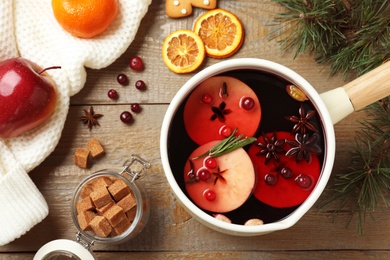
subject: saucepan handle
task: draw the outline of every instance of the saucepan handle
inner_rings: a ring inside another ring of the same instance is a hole
[[[390,95],[390,62],[387,62],[341,87],[325,92],[320,95],[326,106],[331,116],[333,125],[354,111],[359,110],[374,102]]]

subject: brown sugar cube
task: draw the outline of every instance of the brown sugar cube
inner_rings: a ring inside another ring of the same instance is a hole
[[[119,235],[126,231],[129,227],[130,227],[131,223],[127,217],[126,216],[123,220],[114,227],[113,228],[113,232],[114,230],[113,234]]]
[[[90,153],[90,151],[86,149],[82,148],[77,148],[77,149],[74,155],[74,162],[76,166],[83,168],[87,168],[88,166],[88,160]]]
[[[118,207],[119,206],[126,212],[128,211],[136,205],[136,200],[132,193],[130,192],[129,194],[124,197],[124,198],[117,202]]]
[[[137,206],[132,207],[128,212],[127,210],[126,215],[130,222],[133,222],[135,218],[135,216],[137,212]]]
[[[106,205],[112,202],[112,199],[109,193],[105,187],[99,189],[97,189],[93,191],[90,195],[90,197],[96,208],[101,208]]]
[[[112,230],[109,236],[112,237],[114,237],[119,235],[121,235],[117,233],[113,227],[112,226]]]
[[[103,154],[104,154],[104,150],[97,138],[94,138],[92,139],[86,143],[86,145],[88,149],[91,153],[92,157],[95,158]]]
[[[93,189],[95,190],[102,188],[106,188],[112,184],[114,182],[108,177],[99,177],[97,178],[92,180],[90,183],[91,184]]]
[[[108,189],[110,193],[113,197],[116,202],[120,201],[123,198],[128,194],[131,192],[130,187],[123,181],[119,179],[117,179],[113,184],[108,187]]]
[[[89,211],[83,211],[77,215],[78,222],[80,227],[83,231],[88,230],[90,228],[89,225],[90,221],[97,215],[92,211],[87,210]]]
[[[112,200],[111,202],[104,206],[100,208],[98,208],[95,210],[99,213],[97,214],[103,215],[104,211],[105,212],[115,204],[114,200],[113,202]]]
[[[113,206],[103,213],[103,215],[108,221],[112,227],[114,227],[120,223],[126,216],[122,208],[115,204]]]
[[[95,208],[94,204],[93,204],[91,199],[90,197],[86,197],[81,200],[77,201],[76,208],[78,213],[80,213],[84,211],[90,210],[94,210]]]
[[[102,237],[106,237],[111,233],[112,229],[112,228],[108,221],[105,217],[101,216],[95,216],[90,222],[89,224],[93,232],[98,236]]]
[[[93,186],[89,183],[83,187],[80,193],[80,197],[83,198],[89,197],[91,192],[93,191]]]

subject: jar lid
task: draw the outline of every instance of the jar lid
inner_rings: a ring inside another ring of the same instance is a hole
[[[33,259],[36,260],[41,260],[62,259],[93,260],[95,259],[90,251],[83,247],[82,245],[75,241],[64,239],[58,239],[47,243],[38,250]]]

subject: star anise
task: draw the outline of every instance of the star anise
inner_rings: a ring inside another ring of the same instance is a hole
[[[232,113],[230,109],[226,109],[226,104],[225,102],[221,102],[219,106],[220,107],[214,107],[213,105],[212,109],[211,107],[213,114],[210,119],[211,120],[213,121],[218,118],[221,122],[225,122],[225,115]]]
[[[92,105],[89,110],[83,109],[84,113],[84,115],[80,117],[80,120],[84,123],[82,124],[86,124],[89,129],[90,130],[91,130],[93,126],[100,126],[100,125],[97,119],[103,116],[102,114],[95,114]]]
[[[190,165],[190,169],[187,175],[189,178],[190,179],[186,181],[185,184],[189,184],[196,183],[200,181],[200,178],[196,175],[195,170],[194,164],[193,164],[192,160],[189,160]],[[218,167],[216,172],[214,172],[211,174],[215,176],[213,183],[215,185],[219,179],[220,180],[226,183],[226,180],[222,175],[226,170],[221,171],[219,167]]]
[[[311,118],[315,115],[316,111],[310,110],[306,113],[306,112],[302,103],[301,106],[299,110],[299,117],[295,116],[286,116],[286,119],[295,124],[292,130],[292,133],[296,133],[299,132],[302,134],[306,134],[307,130],[310,130],[317,133],[319,132],[312,123],[309,122]]]
[[[266,136],[263,132],[263,135],[264,143],[260,142],[259,141],[256,145],[260,147],[260,151],[255,155],[258,156],[265,155],[265,164],[268,164],[271,159],[274,158],[278,163],[281,157],[277,154],[284,154],[285,152],[283,148],[282,147],[285,142],[285,139],[283,139],[277,140],[277,137],[275,132],[274,132],[271,137]]]
[[[222,176],[222,172],[223,174],[226,170],[226,169],[222,171],[221,171],[219,167],[218,166],[217,172],[213,172],[214,176],[215,174],[216,176],[214,180],[214,186],[218,180],[220,180],[224,182],[226,182],[225,178]]]
[[[290,140],[286,139],[286,142],[292,147],[287,151],[286,156],[296,156],[296,162],[300,161],[304,158],[306,162],[310,162],[311,160],[311,154],[320,154],[322,151],[318,144],[317,144],[319,140],[320,136],[316,133],[315,133],[311,136],[307,135],[309,134],[304,134],[296,133],[295,138],[295,140]]]

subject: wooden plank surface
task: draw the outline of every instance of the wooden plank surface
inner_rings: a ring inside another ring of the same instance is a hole
[[[77,231],[72,222],[70,214],[70,201],[75,187],[87,174],[100,169],[118,167],[133,153],[143,156],[151,162],[152,167],[142,181],[149,196],[151,208],[151,216],[143,232],[134,239],[119,245],[108,245],[96,244],[93,249],[99,259],[115,258],[120,259],[199,259],[212,258],[237,259],[315,259],[380,259],[389,257],[390,243],[390,230],[389,212],[387,208],[379,208],[372,219],[367,219],[363,236],[357,236],[355,218],[350,228],[345,228],[350,217],[348,212],[343,212],[334,220],[331,215],[332,207],[319,212],[314,207],[292,228],[263,236],[251,237],[236,237],[222,234],[203,226],[186,213],[173,195],[165,178],[160,158],[159,144],[160,126],[170,101],[178,90],[194,74],[178,75],[170,72],[163,63],[161,56],[161,45],[167,35],[177,29],[191,29],[194,19],[204,11],[196,9],[193,16],[182,19],[168,19],[165,14],[165,1],[154,0],[142,22],[137,36],[127,51],[113,65],[101,70],[88,70],[88,77],[85,87],[71,99],[71,105],[60,142],[53,153],[40,165],[29,174],[45,197],[50,207],[50,215],[25,235],[0,249],[0,259],[30,259],[39,248],[51,240],[62,238],[74,239]],[[239,52],[231,58],[248,57],[268,59],[290,67],[309,81],[320,93],[346,84],[342,77],[329,78],[327,69],[315,64],[311,55],[307,54],[294,59],[292,55],[283,53],[276,42],[267,37],[278,26],[271,26],[274,15],[284,9],[268,0],[219,0],[219,7],[230,10],[241,19],[246,31],[245,41]],[[348,154],[353,145],[351,141],[358,127],[357,120],[365,114],[359,112],[351,115],[336,126],[337,150],[334,172],[342,171],[349,163]],[[93,162],[91,169],[83,170],[73,165],[73,154],[77,147],[82,147],[93,137],[97,137],[106,149],[106,154]],[[89,131],[79,120],[83,109],[93,105],[95,112],[105,114],[99,121],[101,126]],[[119,115],[122,111],[130,109],[129,105],[134,102],[140,102],[143,108],[142,112],[135,115],[135,123],[128,126],[120,122]],[[145,61],[145,71],[135,72],[128,67],[129,57],[137,54]],[[130,77],[130,85],[122,88],[116,81],[116,77],[121,71]],[[107,98],[107,91],[114,87],[121,97],[115,102]],[[133,85],[139,78],[147,83],[147,90],[142,92],[135,89]],[[207,58],[202,69],[220,60]]]

